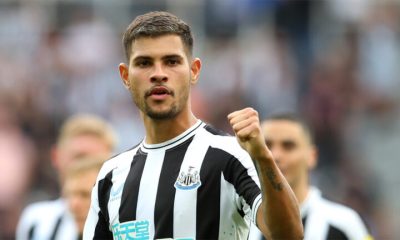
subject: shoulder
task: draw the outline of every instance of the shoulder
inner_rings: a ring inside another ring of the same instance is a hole
[[[220,160],[224,159],[224,161],[227,165],[226,166],[233,171],[236,171],[239,167],[241,170],[243,166],[245,170],[246,169],[255,169],[254,164],[249,154],[240,146],[235,137],[215,128],[210,125],[206,124],[203,129],[204,129],[205,139],[206,143],[205,144],[209,145],[209,152],[216,156]]]
[[[204,131],[208,134],[207,138],[207,142],[210,146],[212,148],[217,149],[226,153],[238,160],[248,162],[248,161],[252,162],[250,157],[248,153],[241,147],[237,141],[236,137],[222,131],[213,127],[213,126],[206,124],[204,127]]]
[[[55,214],[66,209],[66,205],[65,201],[61,199],[56,199],[58,200],[44,201],[36,202],[28,205],[24,210],[22,214],[27,213],[31,214],[36,213],[40,213],[40,215],[47,214],[47,213],[51,214]]]
[[[326,215],[327,220],[330,226],[332,226],[337,229],[343,232],[347,236],[351,239],[359,239],[368,236],[367,230],[361,218],[357,212],[349,207],[335,202],[330,201],[326,199],[322,198],[320,203]]]
[[[139,145],[136,145],[136,146],[124,152],[118,154],[114,156],[105,162],[102,167],[98,175],[98,181],[105,178],[107,175],[115,169],[119,167],[129,165],[133,159],[139,148]]]
[[[50,219],[56,218],[60,216],[67,208],[65,201],[60,198],[60,199],[49,201],[43,201],[30,204],[24,209],[21,215],[20,224],[28,224],[32,222],[40,222],[41,220],[46,221]]]
[[[207,137],[207,142],[210,146],[211,147],[219,149],[231,154],[235,156],[242,157],[246,155],[248,153],[243,149],[241,148],[237,141],[235,137],[218,129],[217,129],[212,126],[208,124],[204,125],[204,130],[208,136]]]

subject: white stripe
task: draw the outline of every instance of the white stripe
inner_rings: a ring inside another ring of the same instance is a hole
[[[159,179],[160,174],[165,154],[165,150],[160,150],[158,151],[152,151],[148,153],[147,159],[144,168],[140,184],[138,198],[136,219],[139,221],[142,220],[148,220],[150,224],[149,228],[150,232],[150,239],[153,239],[155,230],[154,221],[154,211]]]
[[[95,233],[95,229],[98,221],[99,220],[98,215],[99,211],[100,211],[97,194],[98,192],[98,182],[97,182],[92,191],[91,196],[91,204],[85,224],[83,232],[83,239],[93,239]]]
[[[262,194],[259,194],[256,198],[253,203],[252,210],[252,218],[251,216],[252,222],[253,224],[257,225],[257,217],[258,209],[260,206],[262,202]]]
[[[110,222],[110,226],[120,223],[119,220],[119,208],[120,208],[123,189],[127,177],[130,171],[130,167],[132,163],[132,160],[131,161],[127,161],[121,162],[118,166],[118,167],[113,170],[112,181],[112,186],[110,190],[110,194],[108,204],[108,211]],[[133,159],[133,157],[129,158]],[[112,231],[111,226],[110,229]]]
[[[237,194],[235,189],[233,185],[225,180],[223,173],[221,173],[221,178],[220,201],[220,213],[219,230],[219,234],[218,239],[223,240],[227,240],[246,239],[248,232],[248,222],[242,218],[237,210],[237,205],[235,201],[237,198]]]
[[[317,203],[317,205],[313,207],[312,211],[309,211],[306,222],[304,228],[304,240],[323,239],[325,239],[329,228],[328,222],[326,219],[326,212],[321,208],[319,203]]]
[[[174,205],[174,238],[196,238],[196,217],[197,195],[197,188],[189,190],[184,190],[177,188],[176,191]],[[206,131],[202,130],[197,133],[189,146],[187,150],[183,161],[180,169],[180,173],[188,173],[189,166],[200,173],[201,166],[208,148],[207,139],[205,139],[205,132]]]

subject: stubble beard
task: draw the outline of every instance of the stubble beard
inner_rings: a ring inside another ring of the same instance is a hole
[[[178,115],[183,109],[183,108],[188,100],[188,91],[186,91],[178,100],[173,102],[167,110],[162,111],[158,111],[151,107],[150,106],[146,101],[146,97],[139,98],[132,92],[131,91],[132,97],[132,98],[135,104],[143,113],[149,117],[154,120],[163,120],[172,119]],[[176,94],[172,93],[172,97],[176,96],[174,95]]]
[[[177,104],[173,104],[167,111],[156,111],[151,108],[147,103],[145,103],[143,112],[152,119],[157,120],[162,120],[171,119],[178,115],[178,114],[180,111],[176,105]]]

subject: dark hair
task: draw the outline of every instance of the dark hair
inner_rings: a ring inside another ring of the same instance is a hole
[[[182,39],[183,44],[187,49],[189,54],[191,55],[193,50],[193,37],[189,25],[171,13],[159,11],[154,11],[136,17],[128,27],[123,35],[123,43],[126,56],[129,62],[131,51],[132,43],[137,39],[143,37],[156,37],[164,35],[172,34],[177,35]]]
[[[303,129],[312,144],[314,144],[314,134],[311,128],[303,118],[296,114],[288,112],[284,112],[286,113],[279,113],[271,115],[264,120],[265,121],[267,121],[280,120],[293,122],[299,124]]]

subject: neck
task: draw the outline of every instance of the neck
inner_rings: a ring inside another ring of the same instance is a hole
[[[307,197],[309,190],[309,186],[307,177],[306,179],[305,177],[302,181],[298,182],[298,184],[291,186],[296,197],[300,205],[304,202]]]
[[[191,111],[187,112],[183,111],[175,117],[170,119],[163,119],[161,120],[157,119],[153,119],[143,114],[142,113],[145,128],[146,132],[146,144],[155,144],[164,142],[173,138],[179,135],[188,129],[192,126],[198,121]]]

